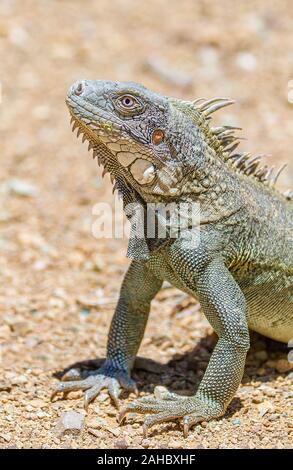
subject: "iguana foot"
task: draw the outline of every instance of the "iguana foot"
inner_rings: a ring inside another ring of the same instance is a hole
[[[121,425],[125,417],[128,412],[139,413],[144,414],[151,413],[151,415],[145,418],[143,426],[143,434],[146,439],[150,427],[156,424],[180,418],[183,418],[183,427],[184,437],[188,436],[189,429],[195,424],[221,416],[224,412],[222,407],[212,406],[213,411],[198,398],[194,396],[190,397],[183,397],[167,391],[162,392],[157,390],[161,387],[157,387],[155,390],[154,396],[148,396],[137,399],[129,404],[119,413],[118,420]]]
[[[102,389],[108,389],[109,394],[117,408],[119,407],[119,401],[118,399],[123,389],[134,392],[138,394],[136,383],[131,379],[129,375],[125,370],[119,369],[111,364],[106,362],[102,367],[95,371],[89,372],[88,376],[82,380],[78,380],[81,378],[81,372],[77,369],[71,369],[62,377],[62,381],[56,387],[51,396],[51,401],[59,393],[64,393],[66,394],[71,391],[83,390],[85,391],[84,398],[84,406],[86,410],[90,402],[93,401]]]

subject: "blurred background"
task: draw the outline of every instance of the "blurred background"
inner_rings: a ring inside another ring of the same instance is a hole
[[[289,163],[278,183],[283,190],[293,185],[292,134],[293,98],[293,3],[289,0],[142,0],[0,0],[0,70],[1,92],[0,117],[0,300],[2,358],[5,408],[3,445],[32,446],[60,446],[60,439],[50,430],[63,408],[76,406],[76,402],[57,402],[52,408],[48,404],[48,389],[53,385],[52,372],[79,360],[96,356],[98,336],[98,355],[105,355],[106,334],[120,286],[121,279],[129,262],[125,257],[126,242],[122,240],[95,240],[91,234],[92,206],[97,201],[112,201],[112,185],[107,177],[102,181],[100,170],[87,152],[87,148],[72,134],[64,98],[70,84],[80,78],[136,81],[164,94],[189,99],[219,96],[234,98],[238,103],[214,117],[218,123],[240,125],[247,140],[240,145],[243,150],[271,154],[271,164]],[[210,331],[196,304],[181,297],[176,290],[169,289],[168,297],[163,292],[156,300],[141,354],[165,363],[178,352],[183,353],[193,348],[198,340]],[[90,446],[98,439],[88,435],[71,445]],[[27,398],[40,410],[42,402],[46,410],[38,419],[34,405],[27,409]],[[13,422],[16,416],[27,424],[18,428]],[[154,320],[159,313],[161,322]],[[184,306],[177,311],[178,302]]]

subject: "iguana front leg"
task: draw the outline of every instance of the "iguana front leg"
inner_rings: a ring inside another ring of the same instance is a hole
[[[127,412],[152,413],[144,421],[144,434],[146,434],[149,427],[158,423],[183,417],[184,435],[188,433],[190,426],[201,421],[209,420],[223,415],[228,405],[232,399],[240,383],[243,374],[246,356],[249,346],[249,334],[246,319],[246,303],[242,292],[227,268],[221,260],[215,260],[197,271],[194,276],[194,290],[196,291],[206,316],[218,335],[219,339],[211,357],[204,376],[196,394],[191,397],[184,397],[166,392],[160,399],[156,397],[144,397],[129,404],[120,414],[121,422]]]
[[[52,395],[53,399],[58,392],[68,392],[76,390],[86,390],[84,402],[86,408],[91,401],[97,396],[101,389],[106,388],[117,406],[118,406],[118,398],[121,391],[121,387],[131,391],[136,391],[136,383],[130,378],[130,373],[145,330],[150,308],[150,303],[162,285],[162,281],[155,277],[143,263],[133,261],[130,266],[126,274],[121,288],[119,300],[112,321],[108,338],[107,353],[107,359],[100,369],[93,371],[85,380],[72,380],[75,375],[75,370],[66,374],[65,379],[57,386]],[[68,377],[71,378],[68,382]]]

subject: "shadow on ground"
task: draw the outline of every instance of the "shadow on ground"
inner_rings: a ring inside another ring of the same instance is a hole
[[[139,391],[143,391],[151,394],[156,386],[165,386],[171,391],[181,395],[193,395],[199,384],[203,375],[217,340],[216,334],[211,334],[201,339],[194,349],[181,355],[177,354],[168,362],[164,364],[144,357],[137,357],[135,363],[132,375],[137,383]],[[256,380],[263,383],[273,381],[280,375],[273,367],[266,366],[266,364],[279,359],[286,357],[287,351],[287,346],[283,344],[264,337],[256,333],[251,333],[251,348],[248,355],[244,376],[242,380],[243,384],[247,385]],[[81,378],[85,378],[94,370],[98,369],[104,362],[106,358],[97,358],[97,359],[78,362],[72,364],[63,370],[53,374],[55,378],[61,379],[64,374],[71,369],[76,369],[80,371]],[[241,400],[236,396],[232,401],[226,413],[226,417],[231,416],[242,407]],[[261,361],[254,356],[259,350],[265,351],[267,356],[265,360]]]

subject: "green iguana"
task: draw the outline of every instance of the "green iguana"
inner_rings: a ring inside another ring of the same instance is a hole
[[[293,193],[289,191],[282,195],[274,186],[277,176],[266,166],[260,166],[260,156],[254,157],[247,153],[234,152],[239,142],[235,133],[238,128],[229,126],[211,127],[210,120],[213,112],[234,102],[224,98],[200,99],[192,102],[161,96],[136,83],[82,80],[72,85],[66,98],[73,124],[89,143],[89,148],[115,181],[115,186],[122,195],[125,208],[131,203],[137,203],[145,209],[150,203],[198,203],[200,207],[200,239],[198,244],[188,244],[192,229],[187,219],[185,236],[172,237],[169,231],[165,238],[149,237],[145,230],[141,238],[131,237],[127,254],[133,259],[124,279],[109,335],[106,360],[102,367],[83,380],[73,370],[56,388],[53,394],[81,389],[85,391],[85,406],[95,398],[102,388],[107,388],[117,406],[121,389],[136,390],[136,386],[130,375],[145,329],[152,300],[161,287],[164,280],[199,300],[206,316],[219,337],[200,385],[194,396],[184,397],[166,391],[158,395],[139,398],[129,404],[120,414],[120,422],[128,411],[148,414],[144,422],[144,434],[154,424],[182,417],[185,436],[191,426],[201,421],[217,418],[224,414],[242,379],[247,352],[250,346],[249,329],[285,343],[293,339]]]

